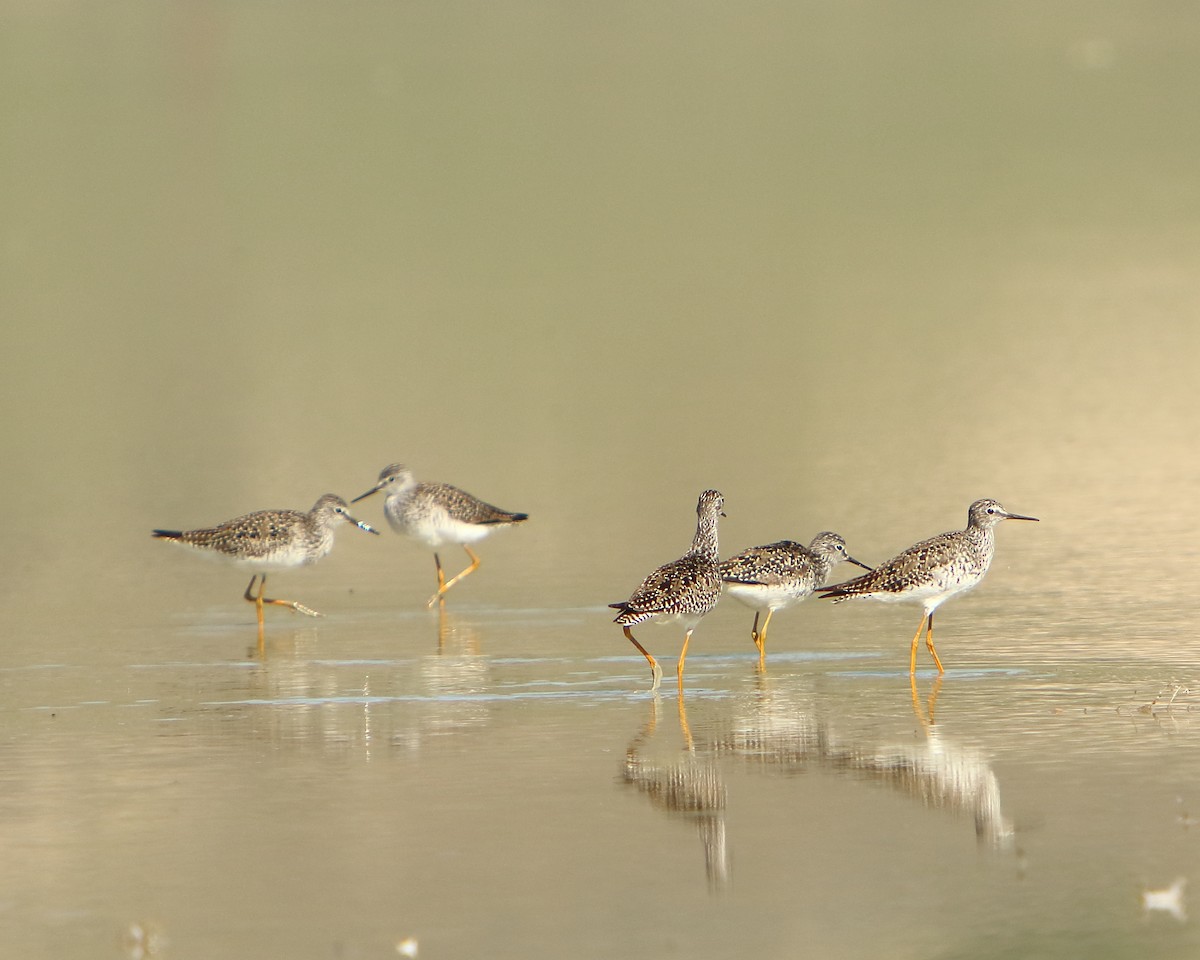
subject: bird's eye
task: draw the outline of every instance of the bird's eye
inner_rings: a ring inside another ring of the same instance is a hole
[[[986,511],[989,514],[993,514],[995,513],[995,509],[991,507],[988,507]]]

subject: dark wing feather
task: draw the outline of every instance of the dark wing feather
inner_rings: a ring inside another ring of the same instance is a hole
[[[842,583],[819,589],[821,598],[843,598],[878,592],[900,592],[912,583],[915,576],[920,572],[926,572],[948,564],[958,557],[957,541],[962,535],[960,531],[939,535],[920,542],[880,565],[870,572]]]
[[[444,507],[451,518],[460,522],[474,524],[503,524],[523,522],[528,519],[528,514],[506,511],[492,505],[450,484],[438,483],[422,483],[419,488],[420,492],[431,495],[435,501]]]
[[[679,598],[691,596],[698,590],[704,592],[720,592],[720,580],[715,564],[699,556],[690,554],[660,567],[650,574],[634,592],[625,605],[629,611],[671,613]]]
[[[720,563],[720,572],[722,580],[735,583],[765,585],[801,577],[811,569],[812,563],[811,553],[805,545],[790,541],[779,542],[750,548]]]

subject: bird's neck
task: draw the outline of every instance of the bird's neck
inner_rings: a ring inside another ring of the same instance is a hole
[[[308,534],[313,540],[321,541],[332,538],[336,515],[325,512],[317,512],[308,514],[305,525]]]
[[[985,552],[991,552],[994,545],[994,529],[991,527],[985,527],[981,525],[972,525],[967,527],[963,532],[963,536],[967,539],[976,544],[979,549]]]
[[[704,516],[699,519],[695,535],[690,553],[714,561],[718,560],[718,540],[717,521],[715,517]]]
[[[991,526],[985,526],[981,524],[971,524],[963,531],[965,535],[975,540],[981,541],[991,539],[994,534],[994,528]]]
[[[388,490],[386,495],[388,499],[403,501],[409,499],[417,489],[418,484],[415,478],[409,477],[402,482],[394,483]]]

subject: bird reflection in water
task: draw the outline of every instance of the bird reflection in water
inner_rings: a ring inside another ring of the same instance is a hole
[[[714,757],[697,755],[681,695],[677,700],[679,722],[685,745],[682,756],[674,761],[658,761],[644,756],[643,751],[654,737],[658,724],[661,701],[656,696],[651,705],[651,713],[645,724],[626,749],[623,771],[623,782],[636,788],[649,799],[653,806],[675,817],[691,820],[695,825],[703,847],[706,873],[710,889],[716,891],[727,887],[730,872],[725,820],[726,788]]]
[[[481,654],[482,636],[476,626],[438,605],[435,652],[419,658],[417,668],[423,693],[435,701],[423,721],[431,728],[444,731],[486,724],[490,718],[488,703],[479,697],[495,683],[490,674],[490,660]]]
[[[480,633],[475,627],[457,615],[447,612],[444,606],[439,605],[437,619],[437,650],[438,654],[460,655],[475,657],[480,656]]]
[[[260,660],[263,665],[269,664],[271,656],[290,665],[307,657],[315,656],[320,644],[320,630],[315,627],[277,627],[272,630],[269,640],[260,633],[257,638],[257,644],[248,644],[244,647],[246,660]]]
[[[680,757],[651,760],[648,748],[656,736],[661,706],[657,697],[651,707],[651,715],[626,748],[622,780],[647,796],[656,809],[695,821],[704,850],[706,872],[711,889],[726,887],[730,877],[728,839],[726,835],[727,791],[722,764],[734,760],[749,770],[772,775],[804,771],[851,775],[858,781],[884,784],[928,807],[973,819],[977,841],[999,851],[1013,849],[1013,826],[1002,812],[999,784],[987,759],[978,751],[944,739],[933,718],[941,683],[936,683],[923,704],[912,684],[913,707],[924,735],[920,742],[895,745],[877,745],[852,739],[839,739],[805,698],[759,674],[753,696],[719,706],[719,713],[692,730],[682,696],[676,700],[683,745]]]
[[[915,675],[910,675],[910,687],[913,709],[919,723],[927,732],[934,724],[934,718],[937,699],[945,676],[940,673],[935,679],[926,703],[922,705],[918,693]]]
[[[998,780],[986,758],[976,750],[943,740],[934,721],[934,714],[942,679],[939,675],[925,704],[920,702],[915,682],[910,679],[913,708],[925,736],[922,742],[872,747],[854,744],[827,748],[823,760],[836,768],[844,768],[868,775],[869,779],[881,781],[930,807],[972,816],[979,842],[998,849],[1011,849],[1013,841],[1013,825],[1002,812]]]

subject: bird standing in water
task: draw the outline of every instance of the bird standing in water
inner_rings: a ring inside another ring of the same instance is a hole
[[[383,469],[375,486],[350,502],[355,503],[381,491],[385,493],[384,511],[392,530],[419,540],[433,549],[439,590],[428,600],[427,607],[444,600],[445,594],[452,586],[476,570],[480,564],[479,558],[469,545],[482,539],[497,529],[526,521],[529,514],[506,511],[491,505],[458,488],[445,483],[417,482],[410,469],[400,464],[392,464]],[[444,542],[462,545],[470,559],[470,565],[447,581],[437,550]]]
[[[378,536],[378,531],[350,515],[346,501],[335,494],[325,494],[307,513],[293,510],[267,510],[251,513],[212,527],[187,531],[155,529],[152,537],[176,543],[205,555],[258,571],[253,575],[243,598],[256,604],[260,646],[264,622],[263,604],[286,606],[305,615],[319,617],[320,613],[294,601],[266,598],[264,594],[267,572],[312,564],[325,556],[333,549],[335,529],[343,523],[349,523]],[[260,581],[257,595],[253,593],[256,579]]]
[[[910,675],[914,674],[919,640],[927,625],[926,644],[940,675],[945,672],[933,643],[933,613],[943,602],[978,585],[988,571],[994,555],[995,543],[994,528],[1004,520],[1035,521],[1039,518],[1010,513],[995,499],[981,499],[970,505],[966,529],[944,533],[917,543],[868,573],[848,581],[820,590],[820,597],[833,599],[835,603],[848,599],[867,598],[887,602],[917,602],[923,605],[923,617],[912,642],[910,658]]]
[[[626,601],[608,605],[621,613],[613,620],[622,626],[625,635],[647,660],[652,670],[652,690],[657,690],[661,681],[661,669],[655,659],[633,636],[631,627],[646,620],[662,623],[681,622],[686,630],[677,668],[679,694],[683,692],[684,665],[691,635],[699,621],[715,607],[721,592],[718,550],[718,519],[723,516],[723,496],[715,490],[708,490],[700,495],[697,506],[697,525],[691,549],[683,557],[661,566],[648,576]]]
[[[847,554],[845,540],[836,533],[826,531],[817,535],[808,546],[792,541],[783,541],[749,548],[721,562],[720,569],[725,591],[731,596],[756,611],[751,637],[759,652],[759,665],[764,666],[767,631],[773,614],[805,599],[826,582],[834,566],[845,561],[869,571],[873,569]],[[762,611],[767,611],[760,632],[759,618]]]

